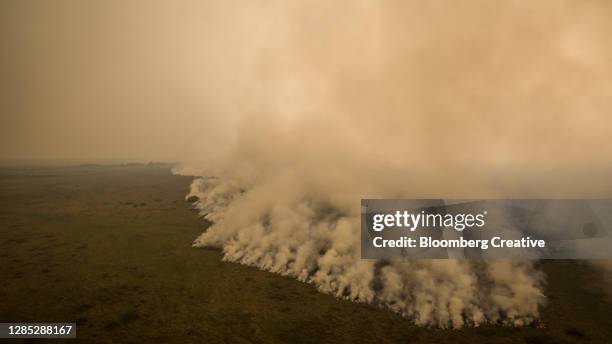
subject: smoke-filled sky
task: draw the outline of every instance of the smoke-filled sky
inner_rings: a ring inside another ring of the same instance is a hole
[[[323,131],[323,137],[367,141],[386,160],[385,152],[422,160],[433,156],[432,165],[496,165],[540,163],[547,166],[608,165],[612,152],[610,108],[612,96],[612,21],[612,4],[607,1],[219,1],[51,1],[7,0],[0,2],[0,112],[0,159],[39,159],[192,160],[208,154],[218,155],[252,127],[268,127],[285,135],[297,127],[306,140]],[[330,134],[341,126],[341,135]]]
[[[241,39],[250,44],[245,24],[256,25],[258,20],[248,14],[248,3],[230,8],[222,4],[197,1],[34,1],[10,0],[0,2],[2,93],[0,136],[0,157],[23,159],[155,159],[178,160],[193,155],[202,136],[217,134],[217,122],[227,115],[215,107],[219,104],[239,102],[227,92],[233,89],[233,80],[248,57],[240,52]]]

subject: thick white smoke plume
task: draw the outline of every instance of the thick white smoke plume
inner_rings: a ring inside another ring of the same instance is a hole
[[[612,31],[605,9],[608,3],[549,2],[479,1],[458,2],[352,1],[265,2],[237,12],[234,23],[239,33],[228,34],[227,50],[237,52],[222,69],[210,73],[211,82],[218,86],[214,115],[228,119],[225,126],[215,123],[221,134],[203,138],[202,155],[176,172],[198,176],[188,196],[198,196],[197,209],[214,224],[193,245],[222,247],[225,259],[293,277],[314,284],[320,291],[351,300],[381,304],[414,320],[416,324],[455,328],[489,322],[525,325],[537,318],[544,299],[541,274],[528,262],[470,262],[447,260],[403,262],[378,262],[359,259],[359,206],[361,198],[439,198],[599,196],[610,193],[608,175],[612,145],[607,135],[612,125],[606,116],[612,91],[609,82],[611,53],[606,43]],[[579,184],[585,175],[589,183]]]
[[[435,260],[408,262],[379,262],[360,259],[358,199],[353,199],[353,205],[337,203],[322,190],[309,189],[304,183],[290,177],[278,176],[254,185],[241,184],[231,178],[199,178],[194,181],[189,197],[198,196],[196,206],[204,216],[214,224],[194,242],[194,246],[222,247],[225,259],[296,278],[315,285],[320,291],[350,300],[381,304],[413,319],[416,324],[458,328],[467,325],[477,325],[489,321],[519,325],[528,324],[538,317],[538,309],[544,299],[540,286],[542,280],[529,263],[508,261],[481,263],[447,260]]]

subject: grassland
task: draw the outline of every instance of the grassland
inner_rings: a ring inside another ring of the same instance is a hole
[[[488,326],[458,330],[446,330],[416,327],[400,316],[374,306],[341,301],[319,293],[310,285],[252,268],[221,261],[219,250],[195,249],[190,246],[193,239],[204,230],[205,226],[184,200],[191,178],[170,175],[169,166],[92,166],[41,168],[32,167],[4,167],[0,171],[0,322],[77,322],[78,342],[138,342],[269,343],[277,342],[302,343],[334,342],[467,343],[612,343],[612,307],[602,285],[602,276],[588,264],[568,261],[543,262],[541,267],[548,275],[547,291],[548,304],[543,311],[544,328]]]

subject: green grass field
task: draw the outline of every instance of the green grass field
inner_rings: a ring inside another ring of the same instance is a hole
[[[0,322],[76,322],[78,340],[85,342],[191,342],[214,343],[222,342],[255,343],[281,342],[296,343],[340,342],[353,343],[377,342],[422,343],[612,343],[612,306],[604,288],[601,274],[585,263],[566,261],[550,261],[540,264],[547,275],[548,304],[543,311],[544,328],[488,326],[458,330],[446,330],[416,327],[409,321],[387,310],[373,306],[342,301],[316,291],[314,287],[291,279],[236,264],[222,262],[220,250],[191,248],[191,243],[206,227],[184,200],[191,178],[170,175],[169,166],[82,166],[55,168],[30,168],[4,167],[0,171]]]

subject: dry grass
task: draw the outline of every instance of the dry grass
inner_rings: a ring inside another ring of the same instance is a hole
[[[87,342],[299,342],[308,343],[331,342],[502,343],[564,343],[585,342],[606,343],[612,339],[612,307],[606,302],[601,276],[587,264],[566,261],[546,262],[541,265],[548,275],[548,305],[544,311],[543,322],[537,326],[517,329],[499,326],[488,326],[457,331],[421,328],[390,312],[373,306],[340,301],[317,292],[313,287],[294,280],[236,264],[222,262],[219,250],[191,249],[190,242],[204,229],[204,225],[183,199],[190,182],[189,178],[172,176],[166,166],[86,166],[69,168],[6,168],[0,170],[0,299],[0,321],[77,321],[77,337]]]

